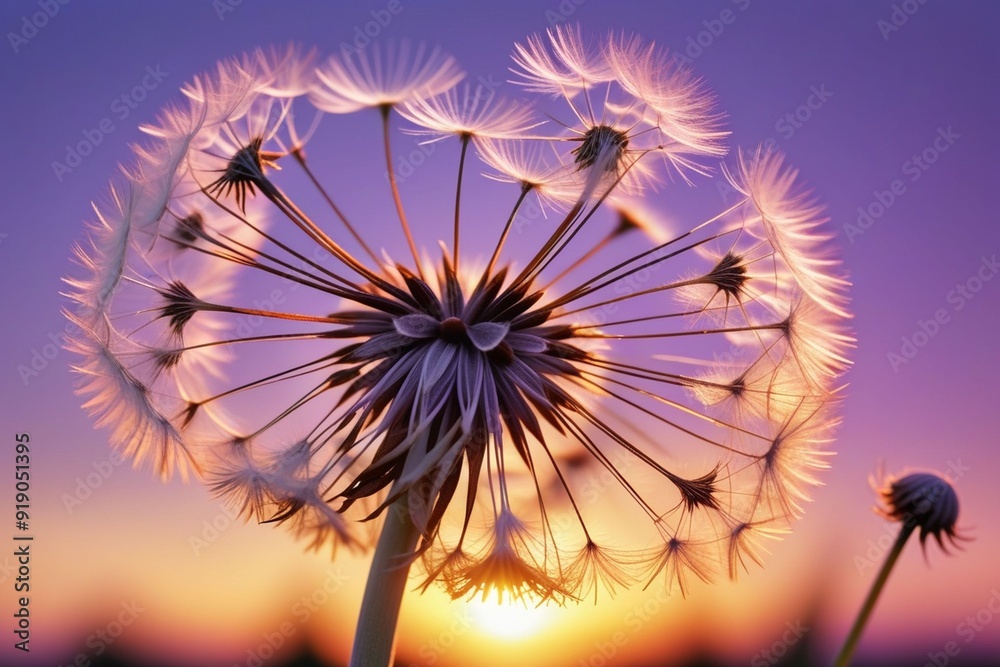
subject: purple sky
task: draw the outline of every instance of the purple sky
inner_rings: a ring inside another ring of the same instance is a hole
[[[201,490],[158,486],[145,471],[116,470],[94,502],[70,514],[60,498],[109,455],[103,432],[94,431],[71,389],[68,354],[54,347],[64,327],[60,277],[72,272],[70,253],[117,163],[130,159],[128,145],[181,84],[219,59],[254,47],[295,41],[331,53],[380,16],[379,40],[407,38],[443,46],[476,81],[506,82],[512,44],[566,16],[592,34],[611,28],[632,31],[682,54],[718,97],[734,147],[774,141],[826,205],[850,275],[858,345],[833,466],[802,521],[740,593],[759,608],[781,607],[756,640],[724,654],[742,664],[781,635],[785,620],[818,603],[825,625],[813,641],[826,654],[838,643],[870,580],[871,570],[859,575],[856,558],[885,533],[884,522],[873,515],[867,478],[882,460],[891,472],[911,465],[954,474],[963,503],[962,523],[977,540],[951,560],[929,548],[928,566],[912,547],[888,587],[860,651],[869,658],[905,654],[913,664],[955,640],[963,658],[1000,652],[1000,621],[985,625],[968,640],[958,629],[965,618],[985,609],[1000,585],[995,555],[1000,549],[1000,450],[997,446],[1000,306],[1000,232],[995,205],[1000,147],[998,92],[1000,7],[996,2],[764,2],[760,0],[665,2],[586,1],[419,4],[410,0],[343,4],[226,2],[98,3],[15,0],[0,7],[6,170],[3,188],[7,213],[0,222],[0,282],[6,321],[0,353],[1,413],[9,448],[0,460],[2,498],[12,499],[13,433],[31,433],[37,537],[37,650],[26,664],[46,664],[86,648],[93,609],[66,606],[71,622],[64,632],[45,620],[81,590],[117,590],[122,582],[91,581],[75,550],[96,541],[124,562],[153,517],[163,517],[176,541],[219,512]],[[151,613],[141,641],[122,642],[137,654],[185,643]],[[11,579],[2,574],[0,661],[23,660],[10,649]],[[615,664],[640,664],[653,629]],[[677,199],[717,197],[709,185],[689,192],[675,183]],[[67,162],[67,145],[94,144],[91,154]],[[780,568],[810,566],[813,573],[783,581]],[[173,564],[195,577],[204,560],[183,559]],[[249,534],[286,541],[268,528],[249,527]],[[718,629],[709,647],[727,645]],[[276,582],[287,575],[262,571]]]

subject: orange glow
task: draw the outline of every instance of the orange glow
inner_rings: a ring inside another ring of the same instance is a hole
[[[484,600],[477,598],[465,603],[474,627],[479,631],[492,636],[509,639],[521,639],[542,632],[554,619],[553,607],[547,606],[533,606],[506,599],[499,603],[491,599]]]

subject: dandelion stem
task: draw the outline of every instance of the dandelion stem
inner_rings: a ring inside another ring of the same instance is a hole
[[[392,163],[390,136],[390,125],[389,121],[391,106],[384,104],[381,108],[385,154],[387,173],[394,202],[400,222],[410,250],[415,262],[416,271],[422,280],[424,279],[418,252],[404,211]]]
[[[527,195],[531,191],[531,187],[527,185],[523,185],[519,196],[508,218],[485,271],[479,284],[485,284],[493,270],[508,236],[512,224],[515,217]]]
[[[578,268],[597,255],[606,247],[617,234],[616,232],[612,232],[591,248],[584,254],[563,270],[556,276],[550,280],[543,286],[538,289],[542,291],[547,291],[573,271]]]
[[[455,272],[458,273],[459,265],[459,248],[460,226],[460,207],[464,166],[466,156],[470,138],[468,135],[463,135],[457,182],[455,202],[454,227],[453,263]]]
[[[532,280],[535,274],[535,270],[541,265],[552,250],[564,236],[566,232],[576,221],[584,205],[584,201],[582,197],[573,206],[557,228],[513,282],[510,289],[516,288]]]
[[[415,547],[419,534],[411,519],[405,495],[394,502],[387,510],[383,527],[374,553],[364,594],[349,665],[353,667],[390,667],[395,651],[395,631],[402,599],[408,576],[410,563],[409,558]]]
[[[347,218],[340,208],[337,206],[328,192],[322,185],[309,167],[301,150],[293,150],[292,154],[296,161],[330,207],[345,226],[349,232],[362,247],[371,259],[378,265],[383,266],[382,261],[367,244]]]
[[[647,267],[720,237],[729,232],[723,230],[702,241],[665,256],[661,253],[663,249],[695,234],[704,228],[728,215],[746,203],[747,199],[743,199],[724,211],[701,223],[694,228],[603,271],[594,277],[584,281],[576,288],[555,302],[559,305],[588,294]],[[650,255],[654,255],[653,261],[631,269],[624,273],[613,277],[596,287],[590,287],[623,268],[641,260]]]
[[[266,197],[287,217],[316,243],[339,259],[344,264],[366,279],[388,291],[392,291],[393,287],[378,275],[356,259],[331,238],[273,183],[269,181],[264,181],[258,184],[262,194]]]
[[[834,663],[836,667],[847,667],[862,634],[867,621],[873,610],[879,596],[905,544],[917,525],[915,522],[904,522],[900,532],[875,580],[842,648]]]

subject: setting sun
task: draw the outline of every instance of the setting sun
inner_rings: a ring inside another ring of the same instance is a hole
[[[483,634],[508,639],[521,639],[532,635],[541,631],[551,623],[555,610],[550,606],[534,606],[515,601],[505,600],[499,603],[492,599],[483,600],[477,598],[466,603],[468,614],[477,630]]]

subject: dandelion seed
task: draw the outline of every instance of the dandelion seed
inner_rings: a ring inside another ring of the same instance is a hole
[[[526,193],[531,192],[537,197],[542,209],[551,208],[563,211],[580,197],[584,185],[575,172],[558,163],[552,165],[539,146],[527,141],[485,140],[476,143],[479,158],[493,171],[483,174],[488,178],[502,182],[518,184]]]
[[[259,49],[243,58],[243,70],[253,73],[254,77],[261,85],[261,91],[275,97],[296,98],[307,94],[315,85],[317,51],[313,49],[305,51],[293,43],[282,49],[272,47],[266,50]]]
[[[391,45],[383,49],[376,46],[350,54],[329,57],[316,71],[318,82],[311,92],[311,98],[316,107],[330,113],[350,113],[366,108],[392,107],[407,101],[428,97],[445,92],[461,80],[464,75],[452,57],[435,48],[429,51],[422,43],[414,49],[408,42],[397,46]]]
[[[424,129],[403,129],[407,133],[434,137],[428,141],[436,141],[451,135],[463,138],[481,139],[518,138],[526,136],[528,132],[543,123],[535,120],[530,108],[512,101],[496,100],[493,92],[478,84],[474,89],[467,84],[463,87],[461,96],[452,88],[437,96],[429,98],[420,98],[404,101],[399,113],[406,119]]]
[[[735,523],[731,528],[727,546],[729,573],[731,579],[736,580],[740,569],[747,570],[747,559],[759,566],[763,565],[762,561],[764,549],[761,541],[766,538],[775,539],[788,530],[782,527],[774,527],[768,520],[763,520],[752,523],[742,522]]]
[[[715,128],[717,118],[711,111],[711,97],[664,53],[634,37],[611,37],[599,48],[588,48],[578,26],[558,26],[547,33],[548,49],[542,37],[535,36],[516,48],[514,72],[524,80],[519,82],[528,90],[561,96],[571,109],[571,119],[561,121],[569,136],[564,139],[579,145],[571,148],[568,161],[589,174],[594,190],[614,182],[619,192],[638,192],[660,178],[650,163],[657,157],[683,177],[686,171],[705,172],[692,158],[696,156],[716,156],[724,154],[718,143],[726,134]]]
[[[514,62],[519,66],[514,72],[524,79],[521,83],[526,89],[534,92],[556,96],[572,96],[593,84],[609,81],[612,77],[609,67],[600,54],[588,49],[584,41],[580,26],[558,26],[547,32],[546,36],[551,47],[550,51],[545,39],[538,35],[529,36],[524,44],[515,44]]]
[[[626,587],[634,583],[635,579],[631,572],[638,559],[636,555],[602,547],[592,540],[588,540],[575,557],[566,567],[566,574],[568,581],[572,582],[572,590],[578,590],[581,598],[586,596],[592,592],[596,601],[599,591],[603,589],[613,596],[617,587]]]
[[[689,541],[673,536],[668,536],[665,540],[650,568],[652,572],[650,583],[658,576],[664,576],[669,591],[675,584],[684,597],[687,593],[691,575],[705,583],[710,582],[713,576],[712,569],[712,559],[707,556],[706,549],[709,545]]]

